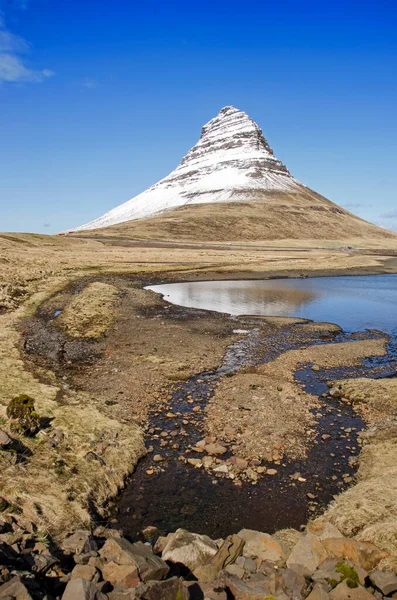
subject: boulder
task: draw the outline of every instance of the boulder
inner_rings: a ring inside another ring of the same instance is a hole
[[[137,567],[140,579],[145,582],[152,579],[159,580],[163,578],[168,574],[169,568],[167,564],[160,558],[154,555],[151,547],[139,542],[133,544],[122,538],[109,538],[103,547],[100,551],[100,555],[108,561],[113,562],[120,566],[125,565],[132,565]]]
[[[91,534],[88,530],[76,530],[74,533],[66,537],[61,544],[61,548],[66,551],[73,553],[78,554],[86,553],[92,550],[97,550],[97,545],[94,539]]]
[[[114,588],[119,586],[127,588],[131,588],[135,587],[140,583],[140,579],[138,569],[136,565],[119,565],[112,561],[105,564],[102,569],[102,575],[105,581],[109,581]]]
[[[239,535],[232,535],[227,537],[218,551],[211,561],[211,564],[218,568],[219,570],[235,562],[238,557],[242,554],[245,542]]]
[[[332,538],[342,538],[344,537],[340,531],[333,524],[329,522],[324,520],[319,519],[315,521],[309,522],[306,528],[306,532],[312,533],[312,534],[317,536],[321,540]]]
[[[306,581],[303,576],[300,575],[291,569],[287,568],[284,568],[279,571],[284,581],[283,588],[292,598],[299,599],[303,597],[307,586]]]
[[[266,585],[266,580],[259,581],[253,580],[255,581],[246,580],[248,581],[243,581],[236,576],[230,573],[224,572],[221,579],[222,582],[231,593],[234,600],[264,600],[265,597],[272,596],[270,589]]]
[[[206,583],[212,583],[217,577],[220,569],[216,566],[210,563],[208,564],[199,566],[194,570],[194,574],[197,579],[201,582]]]
[[[387,558],[389,554],[370,542],[361,542],[355,539],[341,538],[329,538],[331,539],[326,539],[321,542],[326,551],[329,556],[342,559],[347,559],[360,566],[367,571],[371,571],[376,568],[376,567],[383,558]]]
[[[12,440],[4,430],[0,429],[0,447],[4,447],[12,443]]]
[[[228,595],[225,589],[221,584],[219,585],[216,583],[206,583],[199,581],[198,583],[194,582],[193,584],[188,586],[189,592],[191,598],[205,598],[205,600],[228,600]]]
[[[98,573],[95,567],[89,565],[85,565],[81,564],[82,565],[76,565],[73,570],[71,574],[71,579],[83,579],[89,581],[93,581],[97,574]]]
[[[329,594],[330,600],[374,600],[374,596],[368,591],[360,585],[354,588],[349,587],[345,579],[344,581],[338,584]]]
[[[17,600],[32,600],[32,597],[28,591],[28,590],[22,581],[21,577],[15,576],[9,581],[0,586],[0,599],[5,599],[9,600],[11,598]]]
[[[181,563],[193,571],[202,565],[209,563],[212,558],[219,551],[216,543],[207,536],[191,533],[183,529],[178,529],[176,532],[167,536],[167,542],[162,553],[163,560],[168,560],[177,563]]]
[[[318,537],[310,533],[307,533],[302,536],[292,550],[290,555],[287,560],[287,567],[293,570],[304,577],[311,576],[318,567],[328,556],[327,552]]]
[[[345,579],[364,585],[368,573],[363,569],[347,560],[331,558],[328,558],[320,564],[317,570],[313,573],[312,578],[313,581],[321,583],[332,581],[339,583]]]
[[[315,584],[311,592],[307,598],[306,600],[329,600],[330,597],[328,593],[325,589],[322,584],[316,583],[318,584]]]
[[[397,575],[391,572],[375,571],[370,574],[370,579],[373,585],[382,592],[383,595],[388,596],[392,593],[397,591]]]
[[[244,540],[245,543],[243,551],[243,556],[250,558],[257,558],[263,561],[269,561],[278,565],[282,565],[285,561],[286,556],[282,545],[269,534],[247,529],[242,529],[237,535]]]
[[[125,590],[125,592],[120,592],[116,590],[108,594],[109,600],[189,600],[189,593],[182,580],[176,577],[173,577],[163,581],[151,581],[145,584],[141,584],[133,590]]]
[[[86,579],[71,579],[68,583],[64,592],[62,596],[62,600],[97,600],[96,593],[97,595],[97,589],[95,585],[90,581],[84,580]]]

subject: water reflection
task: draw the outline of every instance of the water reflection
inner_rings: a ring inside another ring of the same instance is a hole
[[[166,299],[177,305],[209,309],[234,315],[245,314],[283,316],[314,300],[318,294],[312,290],[298,290],[291,288],[266,288],[259,282],[227,282],[230,285],[224,285],[226,282],[199,282],[179,284],[173,284],[169,286],[155,286],[151,289],[162,287],[160,291],[166,295]],[[164,289],[169,287],[170,290]]]
[[[391,332],[397,328],[397,275],[381,275],[379,276],[339,277],[302,279],[230,281],[189,282],[159,285],[148,288],[165,295],[166,300],[178,305],[228,313],[234,315],[244,314],[270,316],[293,316],[337,323],[347,330],[355,330],[369,328],[376,328]]]

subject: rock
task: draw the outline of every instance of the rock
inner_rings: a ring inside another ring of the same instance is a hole
[[[267,469],[266,472],[267,475],[273,476],[277,475],[277,470],[275,469]]]
[[[227,448],[217,443],[213,443],[205,445],[204,449],[208,455],[220,455],[224,454],[227,450]]]
[[[291,569],[287,568],[284,568],[279,571],[283,579],[284,583],[283,587],[286,591],[293,598],[299,599],[303,597],[303,593],[306,588],[306,580],[300,575]]]
[[[158,454],[157,454],[153,456],[153,461],[156,462],[160,462],[164,460],[162,456]]]
[[[193,466],[198,468],[202,466],[203,463],[202,462],[200,459],[188,458],[190,459],[187,459],[188,464],[189,464]]]
[[[137,567],[140,578],[144,582],[150,579],[161,579],[167,575],[169,568],[167,564],[160,558],[154,555],[150,546],[146,546],[140,542],[133,544],[124,539],[109,538],[106,542],[100,552],[101,557],[106,558],[109,562],[113,562],[119,565],[133,565]]]
[[[80,554],[77,554],[73,557],[76,564],[83,565],[89,564],[90,558],[98,557],[98,553],[95,551],[91,551]]]
[[[241,471],[242,471],[248,468],[248,461],[244,459],[236,457],[234,461],[234,464],[237,469]]]
[[[360,567],[354,565],[346,560],[332,558],[328,558],[320,564],[317,570],[313,573],[312,578],[313,581],[321,583],[328,582],[331,580],[338,583],[345,579],[352,582],[364,584],[368,573]]]
[[[240,567],[247,573],[254,573],[256,572],[258,567],[257,563],[253,559],[242,556],[237,559],[236,564]],[[267,567],[270,564],[265,561],[261,561],[261,566],[263,565]],[[271,572],[273,569],[272,567]]]
[[[238,557],[242,554],[245,543],[244,539],[238,535],[231,535],[224,541],[217,553],[211,560],[211,564],[218,568],[219,570],[235,562]]]
[[[194,583],[193,585],[188,587],[191,598],[205,598],[205,600],[228,600],[228,595],[222,585],[214,584],[210,583],[210,584],[199,581],[198,583]]]
[[[328,521],[317,520],[312,522],[309,522],[305,530],[317,536],[321,540],[332,538],[342,538],[344,537],[336,527]]]
[[[228,468],[226,464],[221,464],[213,468],[213,472],[216,473],[220,473],[227,474],[228,472]]]
[[[224,570],[231,574],[235,575],[241,579],[243,579],[245,572],[243,568],[235,563],[227,565]]]
[[[231,593],[234,600],[262,600],[272,595],[270,589],[266,585],[266,580],[258,581],[243,581],[236,576],[225,571],[222,575],[221,581],[225,584],[227,588]]]
[[[83,579],[71,579],[68,583],[64,592],[62,596],[62,600],[97,600],[96,594],[97,590],[96,586],[90,581]]]
[[[4,430],[0,429],[0,447],[4,447],[12,443],[12,440]]]
[[[32,597],[28,591],[28,590],[22,581],[21,577],[15,576],[9,581],[0,586],[0,599],[25,600],[32,600]]]
[[[95,567],[88,565],[84,565],[76,565],[73,570],[71,574],[71,579],[83,579],[89,581],[93,581],[96,575],[97,575],[97,571]]]
[[[28,436],[34,436],[38,431],[40,427],[40,419],[34,408],[34,399],[26,394],[21,394],[13,398],[8,405],[6,411],[7,417],[11,420],[10,427],[12,431]]]
[[[361,542],[354,539],[340,538],[330,538],[322,541],[323,546],[327,552],[329,556],[342,559],[346,558],[354,563],[359,565],[364,569],[368,571],[372,571],[382,559],[388,557],[388,553],[380,549],[370,542]]]
[[[161,554],[163,551],[167,543],[167,537],[165,536],[159,536],[155,544],[153,549],[155,554]]]
[[[318,567],[327,557],[327,552],[317,536],[310,533],[307,533],[302,536],[294,547],[286,563],[288,567],[304,577],[311,576]]]
[[[182,563],[192,571],[196,569],[200,566],[208,563],[218,550],[216,543],[207,536],[191,533],[183,529],[178,529],[176,532],[167,536],[167,543],[162,553],[163,560],[169,560],[175,563]]]
[[[350,588],[345,580],[338,584],[329,594],[330,600],[373,600],[374,596],[363,587],[359,585],[355,588]]]
[[[324,588],[321,584],[317,583],[318,584],[315,584],[311,592],[307,598],[306,600],[328,600],[330,597],[326,590]]]
[[[243,529],[238,534],[239,537],[243,539],[245,543],[243,551],[243,555],[249,558],[256,557],[263,561],[269,561],[278,565],[282,565],[285,561],[286,556],[282,545],[268,534],[247,529]]]
[[[198,566],[194,571],[194,575],[200,582],[207,583],[212,583],[217,577],[220,569],[216,565],[209,563],[210,564],[202,565]]]
[[[370,579],[374,586],[381,591],[383,595],[388,596],[393,593],[397,591],[397,575],[391,572],[375,571],[370,574]]]
[[[158,531],[157,527],[153,526],[148,526],[142,530],[141,533],[145,540],[151,540],[156,537],[157,534],[158,536]]]
[[[105,564],[102,569],[102,575],[105,580],[110,582],[113,587],[122,586],[122,587],[131,588],[136,587],[140,583],[140,579],[138,569],[134,564],[126,565],[119,565],[112,561]]]
[[[140,585],[133,590],[126,590],[128,595],[117,595],[114,591],[108,595],[110,600],[189,600],[189,593],[182,580],[176,577],[173,577],[164,581],[150,581],[144,585]]]
[[[41,554],[35,554],[30,556],[34,563],[30,566],[33,573],[39,573],[43,575],[59,561],[55,557],[47,555]]]
[[[91,534],[88,530],[76,530],[75,532],[64,539],[61,545],[62,549],[76,554],[80,554],[88,552],[92,550],[97,550],[97,545],[94,539]]]

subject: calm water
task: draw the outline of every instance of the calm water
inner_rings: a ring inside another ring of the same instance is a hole
[[[237,315],[292,316],[336,323],[349,332],[366,329],[377,329],[389,332],[397,330],[397,275],[386,275],[345,277],[330,277],[298,279],[192,282],[158,285],[147,288],[164,295],[167,301],[183,306],[210,310]]]

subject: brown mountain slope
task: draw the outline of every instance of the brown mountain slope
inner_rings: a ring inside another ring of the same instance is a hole
[[[193,241],[197,242],[234,241],[261,241],[283,239],[339,240],[368,239],[397,241],[397,234],[383,229],[369,223],[350,213],[313,191],[302,186],[302,193],[260,193],[261,197],[252,201],[219,203],[194,204],[181,206],[148,218],[132,220],[105,228],[82,232],[78,235],[97,238],[102,237],[138,239]]]

